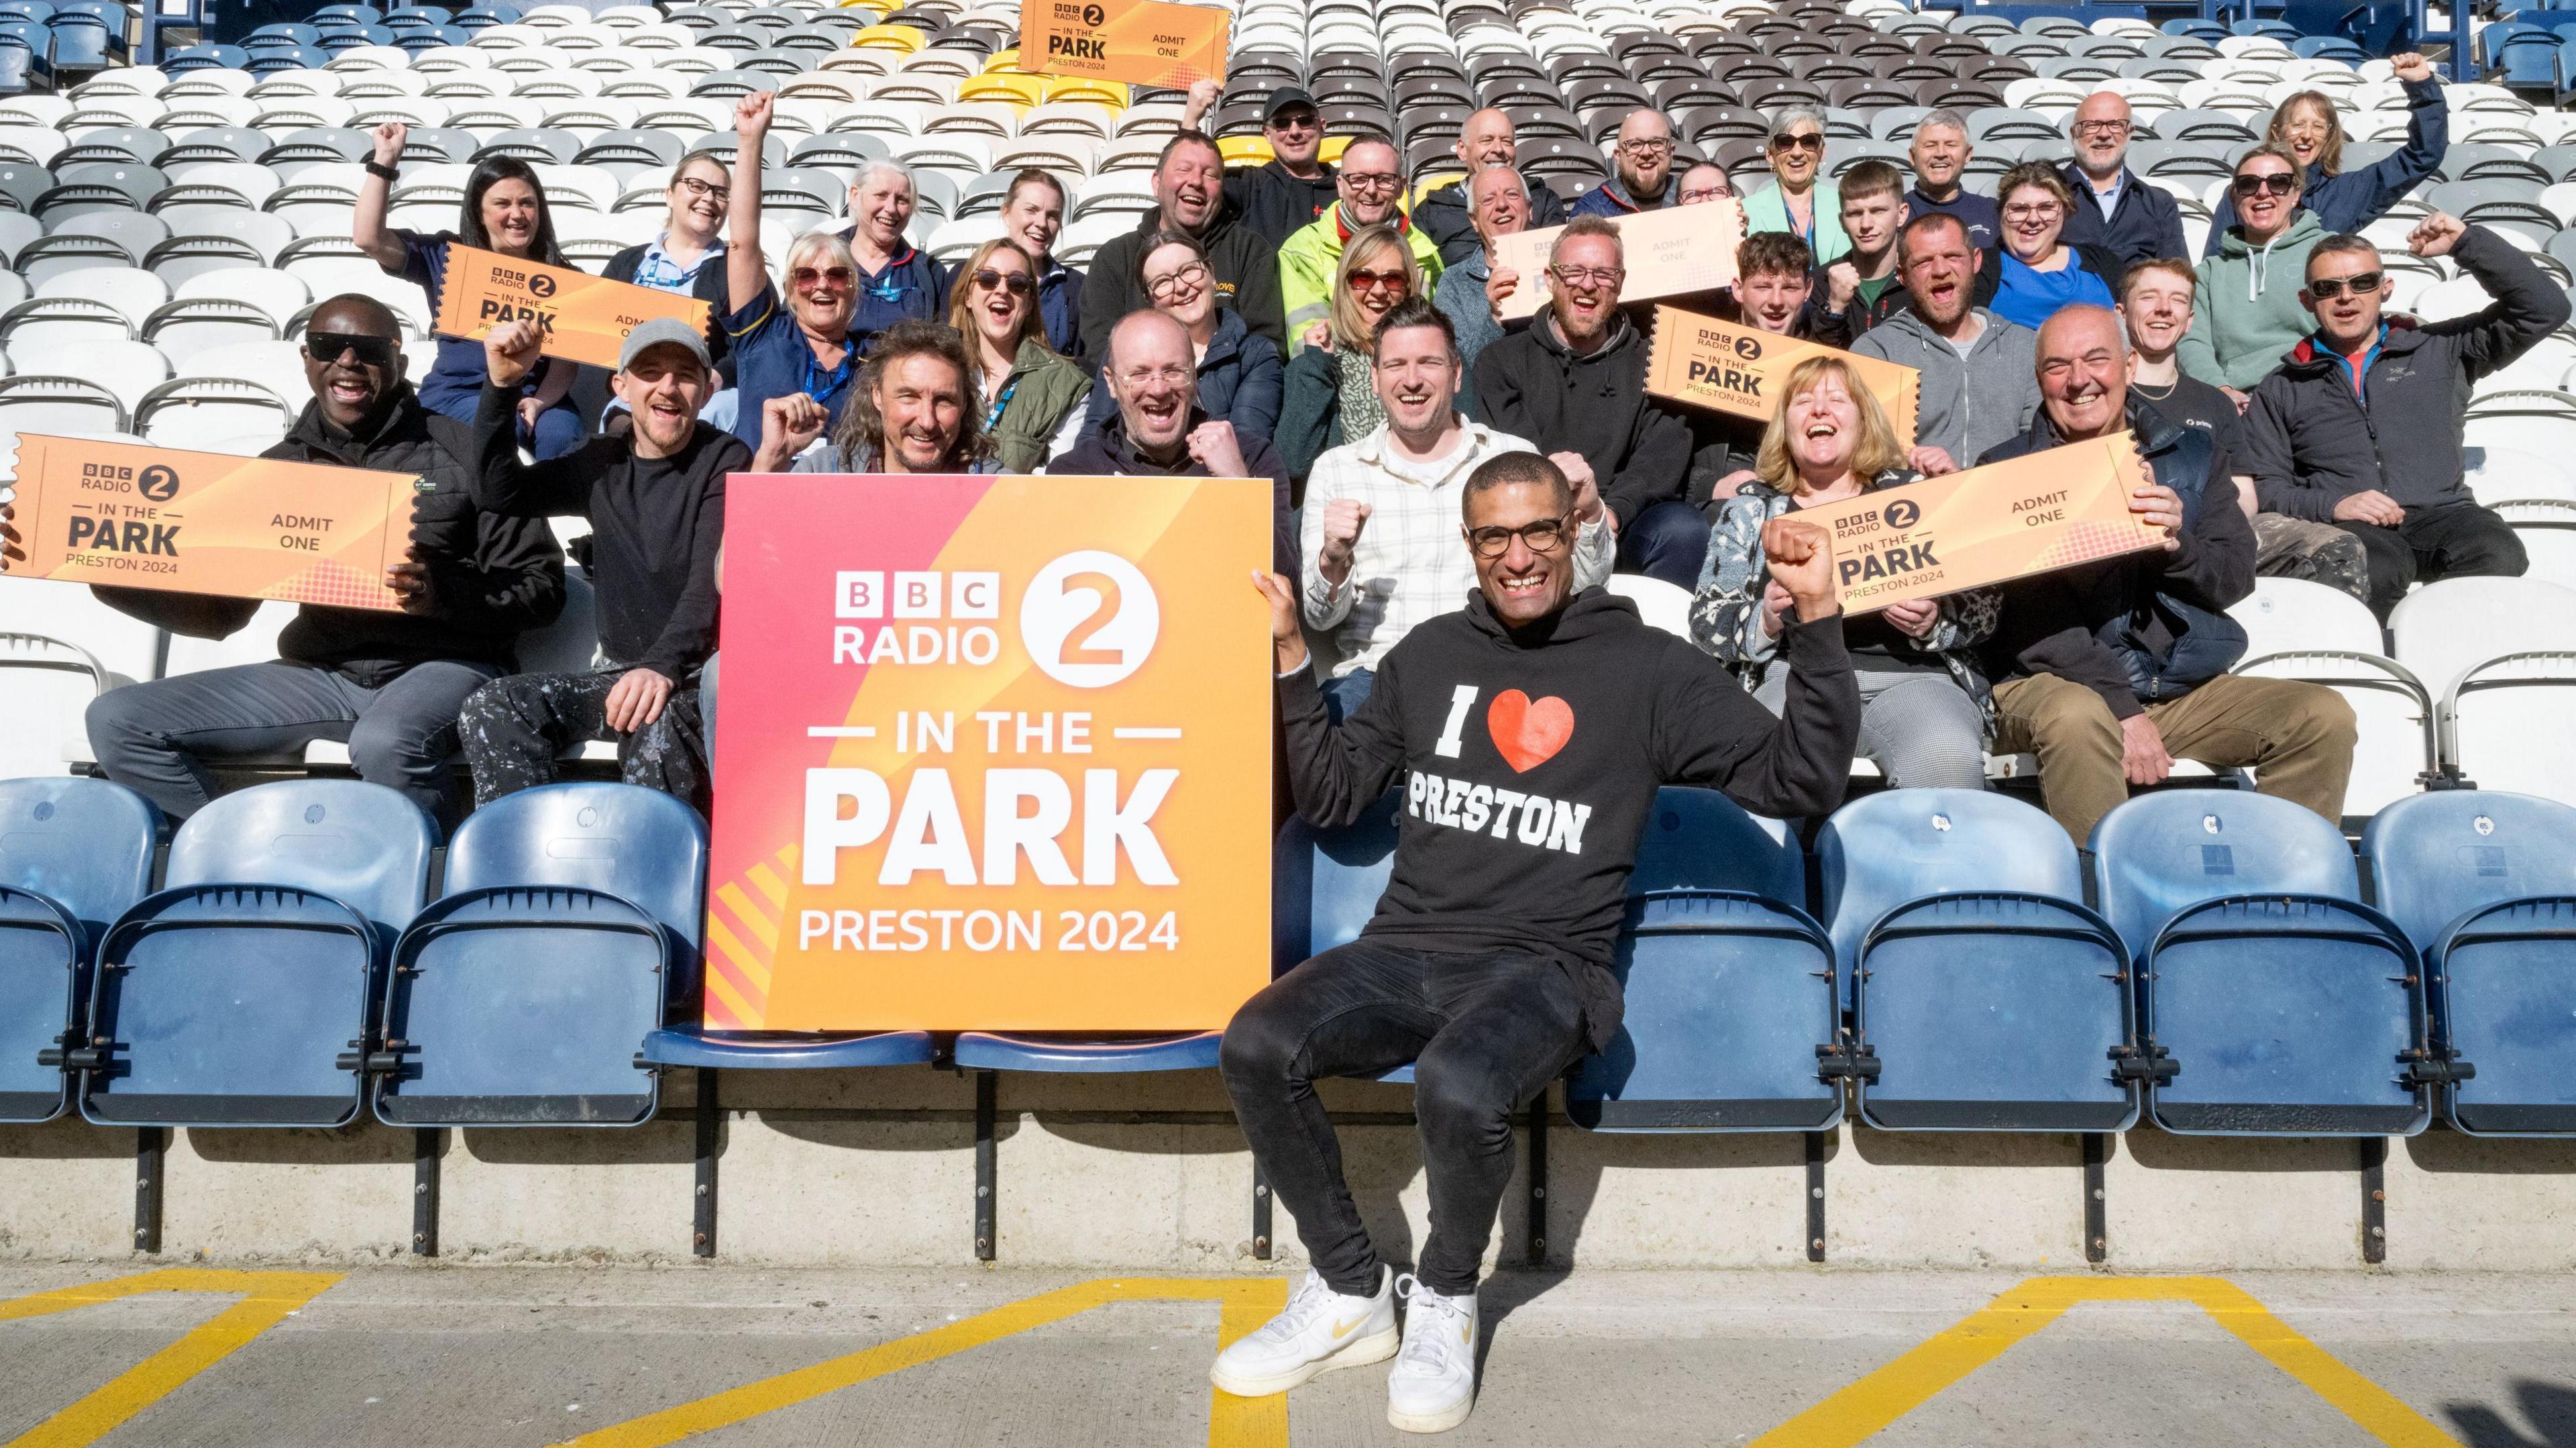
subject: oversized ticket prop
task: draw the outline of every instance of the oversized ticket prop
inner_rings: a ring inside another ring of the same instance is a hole
[[[2165,545],[2165,534],[2136,520],[2129,510],[2131,491],[2153,480],[2129,433],[2119,433],[1797,512],[1791,516],[1831,531],[1835,573],[1845,612],[1857,614]]]
[[[1269,976],[1271,661],[1268,610],[1248,578],[1269,563],[1273,488],[1267,479],[837,476],[779,474],[730,479],[705,1013],[709,1027],[778,1030],[922,1029],[1193,1030],[1219,1027]]]
[[[1618,296],[1623,303],[1702,292],[1731,285],[1736,277],[1736,252],[1745,232],[1739,203],[1729,198],[1706,203],[1608,217],[1621,231],[1625,275]],[[1546,273],[1549,251],[1564,228],[1560,226],[1505,235],[1494,240],[1494,267],[1516,271],[1520,282],[1499,307],[1504,321],[1533,315],[1546,305],[1553,278]]]
[[[14,504],[27,559],[8,569],[13,575],[201,594],[388,610],[402,606],[383,581],[387,570],[408,555],[417,478],[413,475],[21,433]]]
[[[481,340],[494,326],[517,320],[535,320],[541,328],[540,354],[615,369],[626,336],[645,320],[677,319],[703,334],[708,327],[709,305],[704,301],[451,243],[435,331],[445,336]]]
[[[1648,359],[1646,390],[1655,395],[1767,423],[1785,401],[1782,391],[1791,369],[1809,357],[1828,356],[1838,359],[1876,398],[1906,449],[1912,449],[1916,435],[1920,374],[1915,368],[1719,321],[1671,307],[1657,307]]]
[[[1019,67],[1024,71],[1182,89],[1202,79],[1223,79],[1231,16],[1216,6],[1169,3],[1165,0],[1022,0]]]

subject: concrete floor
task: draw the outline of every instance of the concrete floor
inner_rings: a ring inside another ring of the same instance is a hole
[[[2395,1399],[2376,1436],[2186,1301],[2084,1301],[1980,1369],[1912,1374],[1923,1401],[1873,1437],[1804,1412],[1868,1375],[2016,1288],[2019,1275],[1829,1270],[1502,1276],[1488,1283],[1486,1391],[1455,1444],[1743,1444],[1790,1448],[1862,1441],[1912,1448],[2210,1444],[2331,1445],[2457,1441],[2479,1448],[2576,1448],[2576,1276],[2248,1274],[2228,1278],[2293,1330]],[[16,1321],[0,1302],[0,1441],[83,1404],[37,1440],[55,1444],[508,1448],[557,1442],[917,1333],[975,1333],[975,1316],[1096,1277],[1034,1270],[762,1272],[739,1268],[393,1267],[350,1270],[238,1350],[169,1387],[146,1364],[232,1305],[226,1294],[154,1291]],[[1216,1302],[1120,1299],[716,1428],[690,1441],[718,1445],[1169,1445],[1281,1443],[1275,1416],[1228,1419],[1213,1434],[1205,1370],[1218,1336]],[[1289,1398],[1286,1441],[1302,1448],[1412,1441],[1383,1424],[1383,1367],[1327,1375]],[[18,1299],[153,1272],[156,1263],[0,1266],[0,1298]],[[673,1441],[630,1429],[601,1443]]]

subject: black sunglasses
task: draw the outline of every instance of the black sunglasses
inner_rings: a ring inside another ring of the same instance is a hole
[[[308,332],[304,340],[304,353],[314,361],[327,365],[339,362],[351,354],[355,354],[355,364],[364,367],[387,367],[394,361],[398,344],[394,339],[374,336],[343,334],[318,334]]]
[[[980,269],[973,273],[973,280],[978,287],[988,292],[998,289],[1006,289],[1013,295],[1021,297],[1033,295],[1034,285],[1030,277],[1024,273],[1005,274],[993,269]]]
[[[2355,275],[2349,278],[2331,278],[2315,279],[2308,282],[2307,289],[2314,298],[2321,301],[2338,299],[2349,288],[2354,295],[2359,296],[2377,292],[2385,281],[2384,271],[2373,271]]]
[[[2238,175],[2231,181],[2231,191],[2237,197],[2249,197],[2260,191],[2275,196],[2287,196],[2297,189],[2297,178],[2288,172],[2258,175]]]

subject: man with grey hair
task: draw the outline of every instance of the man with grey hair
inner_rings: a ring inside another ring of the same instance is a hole
[[[1957,110],[1945,107],[1931,110],[1917,124],[1909,144],[1909,158],[1917,183],[1903,198],[1909,218],[1918,219],[1935,212],[1956,216],[1966,230],[1969,246],[1982,252],[1996,246],[2001,230],[2000,208],[1993,198],[1964,189],[1962,178],[1973,155],[1966,120]]]
[[[1412,222],[1439,246],[1444,269],[1485,253],[1487,239],[1474,222],[1473,178],[1491,167],[1516,167],[1517,143],[1514,124],[1507,112],[1491,107],[1474,111],[1464,123],[1453,153],[1467,169],[1467,175],[1422,195],[1411,210]],[[1521,178],[1529,226],[1541,228],[1562,224],[1569,215],[1565,202],[1551,187]]]
[[[1676,205],[1676,188],[1671,185],[1676,143],[1670,122],[1658,109],[1642,108],[1631,112],[1620,124],[1614,148],[1614,176],[1577,199],[1570,209],[1572,214],[1612,217]]]
[[[2187,255],[2178,206],[2172,196],[2135,175],[2124,164],[2133,129],[2131,107],[2117,92],[2099,91],[2086,98],[2068,122],[2075,157],[2060,173],[2077,200],[2067,216],[2061,239],[2070,247],[2101,246],[2116,255],[2124,266]]]
[[[1445,268],[1434,290],[1433,303],[1452,322],[1462,372],[1471,377],[1477,355],[1504,334],[1496,315],[1501,301],[1518,287],[1520,279],[1514,269],[1493,266],[1494,239],[1522,231],[1535,224],[1526,180],[1509,165],[1494,165],[1477,172],[1468,183],[1475,249]]]

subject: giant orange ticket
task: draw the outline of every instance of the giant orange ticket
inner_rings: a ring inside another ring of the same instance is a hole
[[[1785,400],[1781,391],[1792,368],[1809,358],[1823,356],[1837,358],[1878,401],[1903,445],[1910,450],[1915,442],[1920,372],[1898,364],[1716,320],[1668,306],[1657,307],[1648,359],[1645,389],[1655,395],[1767,423]]]
[[[2131,491],[2153,480],[2129,433],[2124,432],[1795,512],[1796,519],[1826,527],[1832,536],[1834,569],[1845,612],[1857,614],[2164,546],[2164,533],[2136,521],[2129,509]]]
[[[615,369],[626,336],[645,320],[678,319],[703,334],[709,323],[709,305],[701,300],[598,277],[577,270],[534,263],[451,243],[435,330],[443,336],[480,340],[496,325],[518,320],[535,320],[541,328],[540,354]]]
[[[1024,71],[1181,89],[1203,79],[1223,80],[1230,25],[1229,11],[1215,6],[1171,3],[1166,0],[1022,0],[1019,68]]]
[[[1729,198],[1693,206],[1677,206],[1610,217],[1621,233],[1625,275],[1618,296],[1623,303],[1696,293],[1733,285],[1737,250],[1745,234],[1739,203]],[[1547,273],[1548,252],[1564,228],[1559,226],[1507,235],[1496,240],[1494,267],[1516,271],[1520,282],[1499,307],[1504,321],[1533,315],[1546,305],[1554,278]]]
[[[384,585],[385,572],[408,554],[418,479],[412,475],[21,433],[14,505],[27,559],[6,571],[41,578],[201,594],[389,610],[400,609],[400,599]]]

